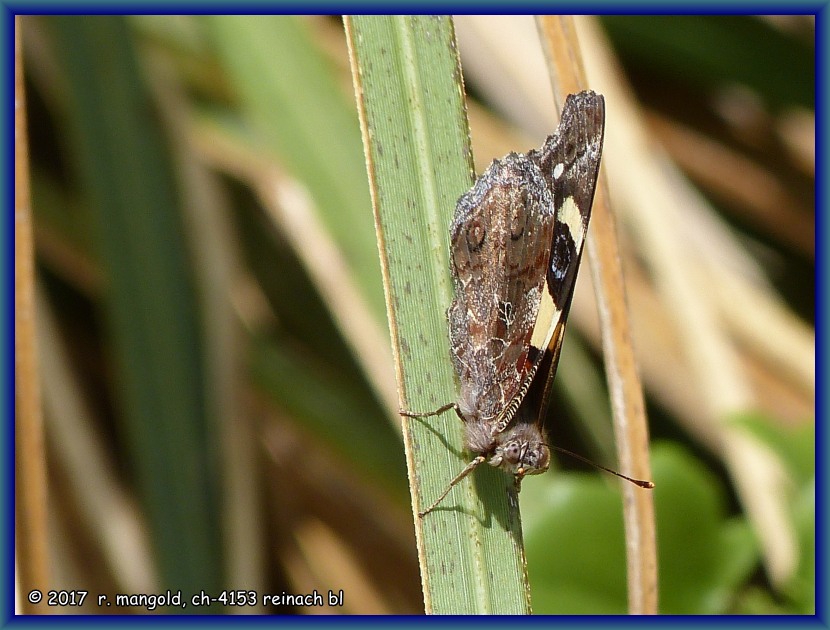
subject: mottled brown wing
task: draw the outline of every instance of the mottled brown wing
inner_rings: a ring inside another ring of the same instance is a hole
[[[491,421],[499,417],[520,392],[537,357],[529,356],[531,339],[545,285],[554,220],[553,198],[538,165],[524,155],[510,154],[502,160],[494,161],[469,192],[459,199],[451,229],[452,272],[456,296],[448,312],[453,359],[460,382],[459,410],[466,421]]]

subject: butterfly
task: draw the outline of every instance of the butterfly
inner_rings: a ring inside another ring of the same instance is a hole
[[[451,271],[455,296],[447,312],[452,359],[460,386],[458,400],[429,413],[401,412],[409,417],[427,417],[454,409],[465,425],[465,446],[474,457],[447,488],[420,516],[430,513],[461,480],[484,461],[513,475],[518,488],[523,476],[543,473],[549,468],[551,456],[543,424],[562,345],[564,331],[586,237],[601,158],[604,134],[605,105],[603,96],[588,90],[567,96],[558,128],[540,147],[525,154],[513,153],[494,161],[458,201],[451,227]],[[538,413],[518,413],[532,389]]]

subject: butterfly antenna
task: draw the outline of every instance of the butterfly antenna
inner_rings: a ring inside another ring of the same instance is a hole
[[[584,457],[560,447],[556,446],[551,446],[554,450],[570,456],[578,460],[626,480],[642,488],[651,489],[655,487],[654,483],[650,481],[634,479],[616,471],[596,463]]]

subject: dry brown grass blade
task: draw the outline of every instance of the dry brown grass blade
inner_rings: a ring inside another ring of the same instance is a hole
[[[107,444],[95,430],[93,417],[65,346],[61,339],[58,321],[43,290],[37,296],[39,353],[43,380],[42,397],[49,446],[52,496],[60,496],[60,502],[52,507],[52,518],[68,523],[75,519],[83,523],[83,532],[100,550],[100,561],[93,566],[77,566],[78,574],[72,582],[57,572],[52,577],[54,588],[76,589],[81,578],[87,585],[95,579],[90,576],[89,568],[110,574],[119,592],[153,592],[160,583],[152,558],[151,545],[139,507],[120,482],[117,468]],[[81,542],[77,533],[65,542],[63,551],[53,544],[56,555],[64,552],[67,558],[76,557]],[[93,614],[99,610],[88,598],[83,613]],[[60,536],[50,530],[50,539],[60,541]],[[55,563],[67,573],[63,563]]]
[[[408,511],[381,492],[369,488],[330,450],[311,439],[306,433],[274,411],[259,397],[252,395],[249,401],[255,414],[262,417],[261,442],[265,465],[273,482],[266,488],[271,500],[279,502],[280,510],[269,510],[270,526],[281,533],[273,550],[295,592],[309,592],[324,585],[335,590],[354,583],[354,575],[361,575],[364,583],[358,590],[347,589],[343,613],[373,614],[391,611],[413,615],[423,611],[414,536]],[[308,553],[301,553],[304,535],[311,528],[320,532],[319,525],[326,529],[325,546],[338,549],[329,553],[305,544]],[[297,452],[302,452],[305,465],[301,471],[296,464]],[[313,573],[320,577],[316,581],[309,577]]]
[[[15,18],[15,388],[16,524],[16,546],[20,592],[26,593],[33,589],[46,590],[49,586],[47,532],[45,456],[35,331],[34,256],[25,107],[20,25],[20,16]],[[20,598],[21,612],[36,613],[42,609],[32,604],[25,598]]]
[[[718,141],[658,114],[651,114],[648,121],[650,127],[657,131],[665,148],[674,162],[694,179],[718,196],[729,201],[727,205],[743,213],[743,220],[749,223],[757,224],[797,250],[806,257],[815,258],[815,244],[812,208],[808,207],[780,180],[767,168]]]
[[[587,248],[594,280],[603,336],[604,359],[609,386],[618,455],[622,472],[635,478],[646,479],[651,477],[648,450],[648,434],[643,393],[632,346],[619,247],[614,218],[609,205],[604,180],[601,176],[594,203],[591,236]],[[657,564],[653,495],[629,484],[623,484],[625,525],[627,552],[629,613],[634,614],[657,614],[658,605]],[[546,43],[556,102],[563,102],[566,94],[584,89],[586,82],[573,16],[546,16],[538,19],[542,41]]]

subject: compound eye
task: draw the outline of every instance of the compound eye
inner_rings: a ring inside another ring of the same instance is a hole
[[[536,474],[544,472],[548,469],[550,461],[550,453],[548,447],[543,444],[528,449],[523,459],[525,474]]]
[[[504,457],[509,463],[514,465],[519,463],[521,455],[521,448],[518,442],[513,441],[506,444],[503,449],[503,453]]]

